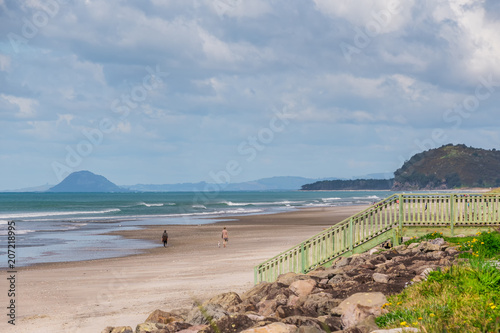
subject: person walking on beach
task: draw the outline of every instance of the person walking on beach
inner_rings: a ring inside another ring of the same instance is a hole
[[[166,230],[165,229],[162,235],[162,238],[163,246],[166,247],[168,240],[168,234]]]
[[[225,248],[228,241],[228,232],[225,226],[222,231],[222,233],[221,237],[223,240],[223,247]]]

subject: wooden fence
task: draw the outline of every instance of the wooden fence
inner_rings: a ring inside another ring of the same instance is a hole
[[[417,228],[442,227],[450,228],[452,236],[455,227],[490,226],[500,225],[499,207],[500,203],[500,195],[494,194],[471,194],[458,193],[454,194],[395,194],[344,220],[288,250],[254,267],[254,277],[255,283],[263,281],[274,281],[281,274],[289,272],[305,273],[320,265],[324,265],[340,256],[346,256],[364,251],[391,238],[396,245],[403,235],[403,228],[408,227],[413,230]]]

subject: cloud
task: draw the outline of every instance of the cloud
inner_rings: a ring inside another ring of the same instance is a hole
[[[39,104],[36,100],[28,98],[19,97],[8,95],[0,94],[0,97],[16,107],[18,111],[13,115],[17,118],[34,118],[36,115],[36,106]]]
[[[268,128],[273,117],[287,109],[286,125],[245,169],[240,180],[285,174],[349,177],[353,175],[385,171],[399,167],[400,157],[420,149],[436,129],[441,129],[450,141],[491,147],[491,140],[497,140],[491,131],[500,121],[496,115],[500,88],[499,8],[495,1],[485,0],[422,2],[294,0],[258,1],[226,0],[181,0],[137,2],[128,0],[90,1],[61,3],[57,12],[15,51],[7,35],[0,36],[0,139],[10,145],[1,160],[19,150],[19,160],[30,159],[54,179],[40,180],[35,176],[16,175],[28,186],[55,181],[50,164],[54,161],[64,162],[67,149],[89,139],[85,133],[100,131],[103,139],[82,162],[81,166],[116,175],[118,183],[155,182],[160,176],[164,182],[209,180],[208,173],[230,159],[247,160],[237,150],[239,144]],[[39,1],[0,1],[0,30],[23,36],[25,20],[44,9]],[[133,166],[150,168],[148,173],[128,178],[127,171],[116,171],[116,163],[125,164],[136,156],[141,157]],[[477,87],[485,80],[492,84],[479,90],[488,94],[471,112],[463,107],[464,101],[474,101]],[[342,42],[357,48],[349,63],[341,49]],[[332,172],[327,163],[335,163],[336,169]],[[112,129],[108,131],[102,126],[108,122]]]

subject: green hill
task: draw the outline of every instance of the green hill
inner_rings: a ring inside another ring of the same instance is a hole
[[[494,149],[490,150],[468,147],[462,144],[456,145],[449,144],[439,148],[433,149],[414,155],[410,160],[405,162],[402,167],[395,171],[394,190],[412,190],[449,189],[465,187],[496,187],[500,186],[500,152]]]

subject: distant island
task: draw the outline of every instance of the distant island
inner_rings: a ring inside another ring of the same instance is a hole
[[[394,172],[394,178],[382,180],[366,180],[368,179],[323,181],[302,185],[301,190],[392,190],[396,191],[407,190],[438,190],[468,188],[476,187],[483,188],[500,187],[500,152],[495,149],[489,150],[471,147],[461,144],[455,145],[449,144],[438,148],[428,150],[413,156]]]
[[[103,176],[95,174],[89,171],[77,171],[79,172],[74,172],[67,176],[65,179],[55,186],[50,188],[47,192],[127,192],[128,190],[118,186],[113,183],[107,179]]]

